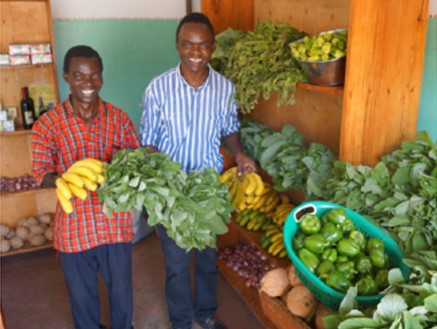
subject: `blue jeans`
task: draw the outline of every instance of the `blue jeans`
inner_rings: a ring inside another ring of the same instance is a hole
[[[165,294],[170,320],[174,328],[187,329],[191,328],[193,318],[197,320],[204,320],[209,317],[215,315],[217,304],[216,296],[218,275],[217,264],[217,250],[213,248],[207,248],[202,251],[193,249],[191,252],[187,252],[176,245],[176,243],[167,235],[166,230],[163,226],[157,225],[156,230],[161,242],[163,252],[166,271],[166,281]],[[192,253],[194,253],[194,287],[195,289],[194,296],[192,296],[190,264]]]
[[[71,308],[76,329],[97,329],[106,328],[99,323],[101,315],[98,284],[98,272],[100,271],[108,290],[110,306],[111,322],[113,329],[131,329],[133,306],[132,281],[131,259],[132,243],[117,243],[119,244],[103,245],[84,251],[76,253],[69,253],[59,252],[60,260],[69,296]]]

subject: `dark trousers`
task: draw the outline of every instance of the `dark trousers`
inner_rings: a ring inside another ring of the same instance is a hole
[[[131,255],[132,243],[117,243],[119,244],[103,245],[84,251],[76,253],[59,253],[62,268],[69,296],[71,308],[76,329],[100,329],[105,327],[99,324],[101,315],[98,284],[98,272],[100,272],[108,290],[112,329],[131,329],[133,305],[132,284]]]
[[[164,227],[159,224],[156,229],[161,242],[163,252],[166,271],[166,283],[165,292],[169,315],[173,328],[184,329],[191,329],[192,319],[203,320],[215,314],[217,307],[216,293],[217,289],[217,250],[213,248],[207,248],[202,251],[192,249],[192,252],[187,252],[176,245],[174,241],[168,236]],[[195,292],[193,297],[192,293],[190,274],[190,264],[192,253],[194,253],[194,286]]]

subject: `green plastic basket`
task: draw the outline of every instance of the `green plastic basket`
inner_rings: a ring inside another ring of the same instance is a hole
[[[343,206],[333,203],[321,201],[315,201],[311,202],[307,202],[295,207],[292,212],[288,216],[284,225],[284,235],[283,233],[284,242],[287,252],[295,268],[296,273],[303,285],[307,287],[317,299],[332,310],[338,310],[341,302],[345,296],[345,294],[331,288],[321,280],[303,264],[295,252],[292,245],[292,240],[296,233],[300,232],[299,223],[303,215],[307,213],[311,213],[320,217],[330,210],[337,208],[341,208],[345,210],[347,215],[355,225],[356,229],[360,230],[367,237],[375,237],[383,241],[388,255],[391,262],[402,271],[405,280],[408,279],[409,270],[402,260],[403,256],[399,249],[397,243],[389,235],[359,214]],[[383,294],[368,296],[357,296],[356,300],[359,304],[367,306],[377,304],[383,296]]]

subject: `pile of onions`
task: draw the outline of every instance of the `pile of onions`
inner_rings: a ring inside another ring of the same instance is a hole
[[[38,187],[36,183],[35,179],[32,175],[26,174],[25,175],[13,178],[1,177],[0,178],[0,191],[3,192],[15,192],[31,190],[37,189]]]
[[[219,251],[218,259],[225,261],[227,267],[238,273],[238,275],[244,279],[246,287],[253,287],[258,288],[261,280],[265,273],[277,266],[270,261],[268,257],[253,243],[248,244],[239,241],[234,247],[229,247]]]

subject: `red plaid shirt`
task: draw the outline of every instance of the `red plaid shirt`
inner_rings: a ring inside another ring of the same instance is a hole
[[[114,155],[119,149],[136,149],[139,145],[138,136],[134,125],[126,113],[112,105],[100,99],[98,113],[91,123],[86,123],[74,113],[69,99],[63,102],[38,119],[33,127],[32,144],[33,166],[33,174],[39,184],[42,180],[45,174],[52,172],[63,173],[76,161],[85,158],[95,158],[109,163]],[[58,202],[54,217],[54,248],[60,251],[69,253],[83,251],[101,245],[122,242],[131,242],[133,238],[133,229],[132,220],[129,212],[122,212],[114,214],[109,219],[102,213],[102,204],[98,201],[97,192],[89,192],[87,199],[83,201],[75,197],[71,199],[74,210],[69,216],[62,210]]]

